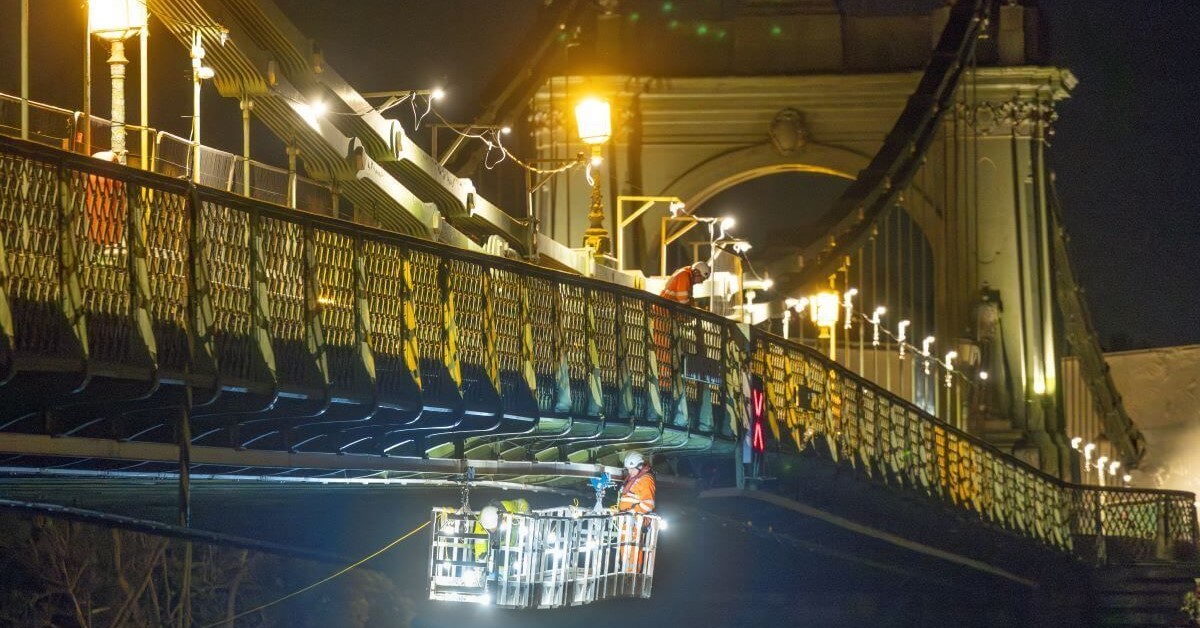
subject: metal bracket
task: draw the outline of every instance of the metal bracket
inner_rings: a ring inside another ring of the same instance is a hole
[[[606,490],[610,487],[617,485],[608,473],[604,472],[600,476],[589,479],[589,483],[595,492],[596,500],[593,509],[596,513],[605,510],[603,503]]]
[[[470,514],[473,512],[470,506],[469,499],[470,484],[476,479],[476,471],[475,467],[467,467],[465,473],[458,477],[461,484],[461,504],[459,512],[465,514]]]

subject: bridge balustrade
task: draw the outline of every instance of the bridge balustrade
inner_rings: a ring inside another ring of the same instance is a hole
[[[1069,485],[928,414],[903,399],[809,349],[767,334],[755,334],[751,370],[763,376],[768,407],[770,445],[781,452],[797,454],[808,451],[854,468],[867,477],[899,489],[920,493],[941,503],[971,512],[984,522],[1094,561],[1196,560],[1198,538],[1194,495],[1188,492]]]
[[[369,420],[379,408],[411,413],[429,441],[416,440],[393,424],[367,426],[354,453],[384,453],[401,443],[415,442],[418,456],[463,437],[494,438],[532,433],[542,418],[557,418],[595,427],[541,439],[546,448],[669,447],[736,449],[747,421],[744,375],[753,371],[766,382],[770,451],[791,455],[806,452],[854,469],[871,479],[975,515],[981,521],[1091,559],[1194,559],[1197,531],[1190,493],[1069,486],[946,424],[807,347],[635,290],[255,201],[189,182],[0,137],[0,367],[6,382],[25,372],[82,375],[81,390],[91,380],[137,381],[361,408]],[[659,432],[651,441],[629,441],[639,427]]]

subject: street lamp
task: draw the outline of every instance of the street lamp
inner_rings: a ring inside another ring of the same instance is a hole
[[[951,388],[953,383],[954,361],[958,356],[957,351],[951,350],[945,356],[945,363],[946,371],[944,381],[946,388]]]
[[[785,341],[791,338],[789,334],[790,328],[789,322],[793,310],[797,317],[797,323],[802,326],[802,314],[804,310],[808,306],[809,298],[787,298],[785,301],[785,308],[783,318],[783,333]]]
[[[1089,442],[1084,446],[1083,451],[1085,462],[1084,468],[1085,472],[1085,481],[1092,468],[1092,455],[1097,446],[1093,443]]]
[[[124,41],[134,35],[144,32],[147,24],[147,12],[144,0],[89,0],[89,32],[109,42],[111,46],[111,54],[109,59],[111,82],[111,149],[119,162],[125,164],[127,160],[125,119],[125,79],[128,60],[125,56]],[[143,57],[141,63],[145,65],[147,60]],[[143,96],[146,91],[143,83]]]
[[[190,52],[193,82],[193,106],[192,129],[193,150],[192,171],[192,181],[198,183],[200,175],[201,147],[201,120],[200,97],[202,80],[212,79],[216,72],[210,67],[204,66],[202,62],[205,56],[201,33],[198,29],[193,35],[193,40]]]
[[[591,147],[591,160],[588,166],[588,179],[592,187],[588,214],[589,226],[585,231],[584,245],[592,248],[598,256],[607,249],[609,234],[604,225],[604,215],[600,181],[598,177],[591,177],[591,168],[600,164],[602,160],[601,146],[612,137],[611,108],[608,102],[597,98],[587,98],[580,102],[575,109],[577,128],[580,140]]]
[[[799,300],[795,298],[785,298],[785,306],[782,319],[782,329],[784,340],[790,340],[790,326],[789,324],[792,311],[798,304]]]
[[[924,372],[926,376],[931,375],[930,366],[931,346],[935,343],[935,339],[932,335],[927,337],[922,340],[922,355],[924,358]]]
[[[855,288],[850,288],[843,293],[843,307],[845,311],[844,329],[848,331],[851,327],[851,323],[853,315],[853,297],[858,294],[858,290]]]
[[[715,239],[723,240],[727,238],[727,232],[731,230],[736,224],[736,219],[730,216],[726,216],[721,219],[719,223],[720,233],[719,237]]]
[[[838,293],[830,291],[824,291],[813,295],[809,300],[812,321],[820,328],[820,339],[829,338],[829,355],[831,360],[836,360],[836,335],[833,331],[833,327],[837,324],[841,307]]]
[[[880,328],[881,318],[886,312],[886,307],[882,306],[877,306],[873,312],[869,322],[873,325],[872,344],[873,347],[878,347],[880,344]]]

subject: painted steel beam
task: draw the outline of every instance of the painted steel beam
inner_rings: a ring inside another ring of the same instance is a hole
[[[378,471],[459,475],[474,467],[477,474],[488,476],[542,476],[591,478],[607,472],[612,477],[622,477],[624,469],[604,465],[563,462],[539,462],[454,459],[425,459],[409,457],[387,457],[362,455],[252,450],[197,446],[193,446],[189,452],[192,465],[211,465],[242,468],[314,469],[331,470]],[[0,453],[24,455],[135,461],[174,464],[179,461],[179,447],[173,444],[120,441],[85,438],[6,433],[0,433]]]

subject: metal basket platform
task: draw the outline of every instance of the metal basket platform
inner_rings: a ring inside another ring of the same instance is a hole
[[[612,598],[647,598],[651,596],[657,541],[661,523],[659,516],[588,511],[573,506],[522,513],[501,513],[496,530],[486,531],[475,514],[444,508],[433,509],[430,569],[430,598],[436,600],[472,602],[508,608],[555,608],[587,604]]]

